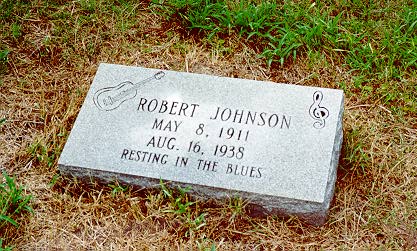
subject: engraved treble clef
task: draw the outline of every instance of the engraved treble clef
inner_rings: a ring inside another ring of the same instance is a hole
[[[316,91],[313,95],[313,103],[310,107],[309,112],[311,117],[316,120],[313,125],[315,128],[320,129],[325,127],[325,120],[329,115],[329,110],[324,107],[320,106],[323,96],[322,92],[318,91]]]

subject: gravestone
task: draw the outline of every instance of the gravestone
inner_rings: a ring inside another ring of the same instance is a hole
[[[109,64],[100,64],[96,75],[66,143],[58,163],[61,173],[89,180],[93,178],[106,182],[118,181],[142,187],[155,187],[163,180],[174,186],[190,187],[190,193],[200,198],[213,198],[220,199],[239,196],[248,200],[253,214],[270,214],[282,216],[295,215],[314,225],[324,224],[334,191],[336,172],[342,141],[342,120],[344,95],[341,90],[291,85],[240,79]]]

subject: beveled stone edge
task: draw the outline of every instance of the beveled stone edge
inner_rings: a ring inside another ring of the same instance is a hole
[[[322,224],[324,224],[327,219],[330,205],[334,197],[335,186],[337,175],[337,170],[339,162],[343,141],[343,124],[344,102],[344,93],[342,93],[342,97],[338,117],[338,123],[336,129],[333,147],[332,152],[332,157],[330,161],[330,167],[325,196],[323,204],[323,208],[326,216]]]
[[[275,215],[280,217],[287,218],[293,215],[298,217],[307,223],[316,226],[320,226],[324,224],[327,217],[328,205],[326,201],[322,203],[299,200],[268,195],[226,189],[194,184],[170,181],[163,180],[168,187],[175,188],[179,186],[189,188],[188,194],[198,199],[207,200],[213,198],[220,200],[224,200],[230,198],[239,197],[248,201],[248,214],[254,217],[261,217],[269,215]],[[57,164],[61,174],[68,177],[75,177],[86,183],[93,181],[98,181],[99,183],[106,184],[117,181],[122,184],[131,185],[140,188],[160,188],[160,180],[158,179],[140,176],[117,173],[87,168],[77,167],[61,164]]]

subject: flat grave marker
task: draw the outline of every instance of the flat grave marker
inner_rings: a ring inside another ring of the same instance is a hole
[[[117,180],[129,184],[145,187],[158,186],[161,179],[172,185],[190,186],[190,193],[198,197],[219,199],[238,196],[249,200],[253,214],[296,215],[311,224],[318,225],[324,224],[334,191],[336,172],[342,141],[343,92],[340,90],[292,85],[222,77],[102,63],[99,68],[71,131],[58,163],[61,173],[85,179],[93,177],[106,182]]]

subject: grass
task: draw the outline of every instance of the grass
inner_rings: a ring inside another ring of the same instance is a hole
[[[26,211],[29,212],[33,212],[32,208],[28,205],[31,199],[31,196],[25,196],[23,193],[23,188],[18,186],[15,182],[14,178],[8,176],[7,173],[3,172],[2,175],[6,182],[0,184],[0,207],[1,211],[0,218],[0,229],[9,224],[14,225],[12,226],[18,227],[18,224],[13,218]]]
[[[399,88],[390,84],[375,85],[375,82],[395,80],[404,81],[409,75],[414,75],[417,68],[417,48],[416,44],[417,26],[417,10],[416,3],[410,2],[405,2],[401,5],[369,2],[337,2],[331,5],[321,1],[317,2],[303,1],[295,3],[291,1],[268,1],[264,2],[248,1],[222,1],[200,0],[196,1],[178,0],[170,0],[162,1],[154,0],[153,6],[167,21],[176,23],[187,28],[188,33],[194,32],[207,37],[210,41],[214,37],[224,37],[235,33],[239,34],[239,38],[253,46],[260,56],[266,59],[268,66],[277,61],[282,68],[284,62],[297,63],[297,58],[318,52],[325,55],[328,59],[341,62],[343,66],[348,66],[349,72],[355,76],[355,85],[350,88],[344,87],[345,91],[359,92],[365,96],[378,96],[394,111],[416,113],[417,105],[416,95],[409,95],[417,90],[415,86],[410,83],[405,83]],[[410,105],[398,110],[398,102]]]
[[[173,190],[169,188],[161,180],[160,184],[164,197],[169,199],[170,203],[170,207],[162,212],[173,213],[177,215],[182,223],[182,226],[187,229],[184,234],[185,237],[193,236],[193,232],[198,230],[206,225],[205,220],[206,213],[197,214],[194,218],[193,213],[194,215],[196,210],[190,207],[197,203],[196,202],[190,201],[186,193],[190,188],[185,188],[177,187],[178,195]]]
[[[0,18],[0,166],[26,186],[21,195],[32,194],[31,205],[35,212],[30,218],[10,216],[20,227],[8,223],[2,230],[2,246],[25,250],[61,248],[65,250],[120,249],[158,250],[162,249],[229,250],[326,249],[409,250],[417,246],[416,178],[417,152],[416,111],[417,107],[416,44],[416,2],[406,0],[398,2],[382,1],[200,1],[122,1],[80,0],[67,2],[57,1],[15,1],[1,0]],[[228,201],[200,201],[192,199],[183,189],[173,190],[164,185],[158,190],[138,190],[115,183],[105,186],[93,183],[85,184],[58,175],[57,161],[95,73],[99,62],[106,62],[191,72],[343,89],[345,93],[344,140],[335,193],[327,223],[319,228],[309,226],[295,218],[281,219],[275,217],[252,218],[247,215],[247,202],[235,198]]]
[[[4,179],[0,185],[0,229],[2,233],[7,231],[4,230],[11,226],[18,228],[19,226],[16,220],[20,215],[26,212],[33,213],[33,210],[29,204],[31,199],[31,195],[24,195],[24,191],[23,187],[17,185],[15,179],[11,177],[4,171],[2,174],[2,179]],[[2,244],[3,240],[3,236],[0,236],[0,250],[3,250],[3,246]],[[8,250],[12,248],[6,246],[4,250]]]

